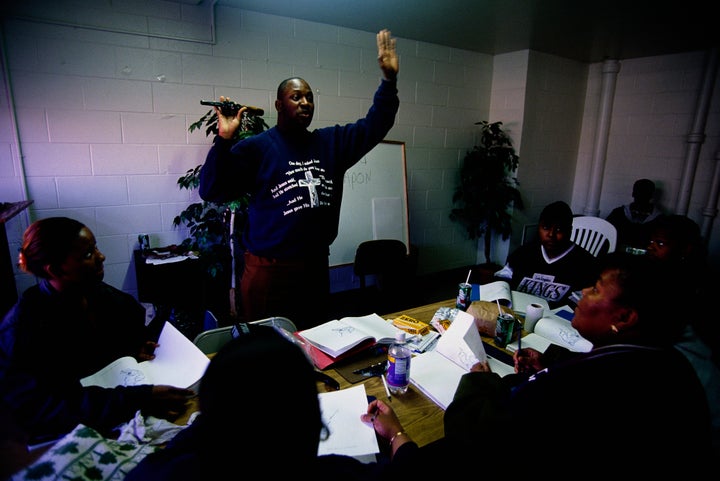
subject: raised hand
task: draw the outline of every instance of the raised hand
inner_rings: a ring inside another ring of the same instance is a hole
[[[396,40],[392,38],[389,30],[383,29],[376,35],[378,51],[378,62],[385,78],[389,80],[395,79],[399,70],[399,62],[396,50]]]

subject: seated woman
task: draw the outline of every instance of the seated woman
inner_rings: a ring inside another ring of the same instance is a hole
[[[192,391],[175,387],[146,385],[113,388],[83,387],[79,381],[120,357],[131,355],[140,361],[153,358],[156,344],[145,324],[145,309],[131,296],[103,282],[105,257],[98,249],[93,233],[82,223],[66,217],[53,217],[36,221],[25,230],[19,257],[20,268],[38,277],[38,284],[27,289],[0,324],[0,395],[19,427],[26,430],[30,444],[57,438],[69,432],[81,423],[109,435],[116,426],[132,419],[138,410],[158,417],[171,418],[183,412],[188,396],[194,395]]]
[[[668,472],[702,473],[710,458],[710,417],[703,389],[689,362],[672,346],[683,324],[673,307],[672,284],[663,282],[662,273],[646,257],[617,253],[603,257],[600,276],[593,286],[584,289],[571,324],[594,345],[589,353],[568,353],[564,356],[543,355],[531,349],[523,349],[515,355],[516,373],[502,378],[491,372],[486,363],[476,365],[460,382],[453,401],[445,412],[445,433],[447,441],[460,452],[474,439],[493,439],[486,454],[505,466],[522,457],[517,450],[520,443],[522,454],[532,456],[533,463],[526,465],[518,463],[505,472],[537,474],[538,469],[569,476],[622,474],[652,476]]]
[[[363,463],[352,457],[336,455],[318,456],[318,447],[325,428],[321,415],[314,368],[302,349],[271,326],[249,325],[244,333],[225,344],[212,359],[201,381],[199,393],[200,415],[163,449],[147,456],[126,476],[125,481],[151,480],[155,481],[214,480],[239,478],[260,472],[268,479],[287,479],[305,474],[336,479],[358,479],[377,480],[409,475],[422,469],[416,455],[420,450],[404,431],[400,422],[390,406],[379,400],[370,401],[366,413],[357,413],[364,422],[372,423],[377,434],[389,442],[391,460],[386,463]]]

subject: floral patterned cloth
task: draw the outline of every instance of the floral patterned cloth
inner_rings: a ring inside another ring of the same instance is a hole
[[[35,462],[9,478],[9,481],[46,481],[53,480],[100,481],[123,480],[128,472],[137,465],[140,460],[161,447],[154,445],[118,441],[106,438],[92,428],[79,424],[73,431],[61,439]]]

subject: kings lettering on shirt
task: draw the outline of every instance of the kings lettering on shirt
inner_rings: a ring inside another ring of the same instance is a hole
[[[557,302],[564,298],[566,294],[571,290],[571,285],[554,282],[555,277],[535,273],[532,278],[528,277],[524,277],[520,282],[517,288],[518,291],[538,296],[543,298],[550,302]]]

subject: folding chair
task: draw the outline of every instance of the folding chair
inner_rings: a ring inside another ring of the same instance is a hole
[[[602,218],[591,216],[579,216],[573,218],[573,223],[571,236],[571,240],[588,251],[593,255],[597,257],[601,252],[610,253],[615,251],[617,242],[617,231],[613,224]],[[607,245],[607,250],[602,250],[604,245]]]
[[[217,352],[222,346],[233,338],[232,330],[234,326],[230,325],[207,330],[202,332],[196,336],[193,342],[203,353],[208,354]],[[251,322],[248,324],[261,325],[268,325],[282,328],[292,333],[298,331],[293,322],[284,317],[272,317]]]

